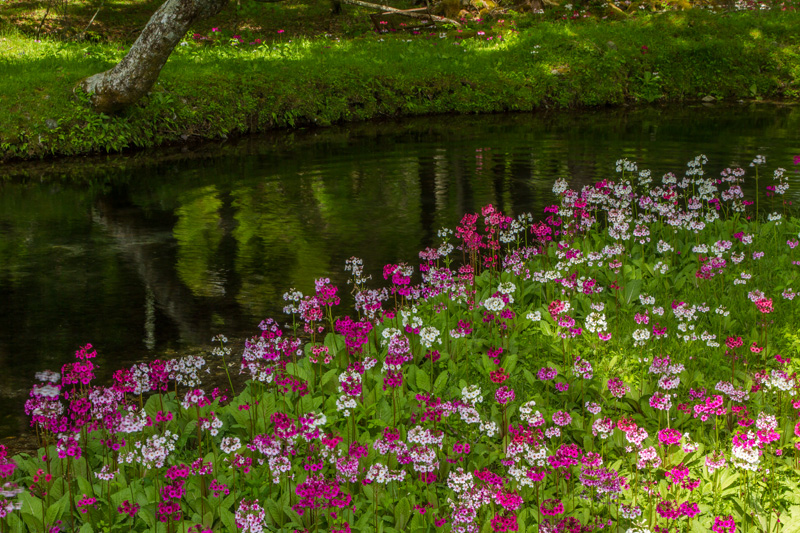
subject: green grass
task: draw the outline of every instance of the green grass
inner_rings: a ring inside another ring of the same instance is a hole
[[[301,38],[286,31],[267,44],[231,46],[224,30],[221,44],[210,46],[189,41],[175,50],[151,95],[125,113],[115,116],[96,115],[89,110],[85,96],[72,92],[79,79],[111,67],[124,53],[117,44],[83,44],[45,40],[39,44],[13,30],[0,36],[0,63],[6,75],[0,76],[0,159],[30,158],[150,147],[185,139],[216,138],[276,128],[362,120],[378,117],[440,113],[477,113],[688,100],[711,96],[720,99],[798,99],[800,88],[800,13],[775,11],[714,15],[695,10],[620,21],[590,21],[537,24],[516,31],[509,20],[435,35],[363,35],[353,39]],[[59,121],[58,129],[49,129],[47,119]]]

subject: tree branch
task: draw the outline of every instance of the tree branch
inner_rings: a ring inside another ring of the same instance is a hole
[[[391,7],[386,5],[369,3],[362,0],[341,0],[345,3],[382,11],[400,14],[414,18],[426,19],[455,25],[457,27],[463,26],[457,21],[447,18],[425,13],[420,13],[410,12]]]
[[[82,41],[85,33],[87,31],[94,21],[97,15],[102,8],[105,0],[102,0],[100,5],[85,28],[82,30],[77,39],[78,41]]]

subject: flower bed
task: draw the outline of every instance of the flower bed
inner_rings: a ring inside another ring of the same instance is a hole
[[[787,214],[787,171],[776,169],[763,195],[763,157],[752,163],[755,198],[745,201],[743,169],[724,169],[718,177],[706,177],[704,156],[697,157],[681,178],[669,173],[657,181],[630,161],[618,161],[616,178],[573,190],[561,179],[552,187],[556,199],[540,221],[529,214],[509,217],[490,206],[464,217],[456,230],[441,229],[439,246],[421,251],[419,269],[405,264],[384,266],[385,288],[369,288],[360,259],[347,261],[357,318],[339,316],[341,290],[326,279],[316,280],[313,296],[293,290],[285,295],[289,325],[265,319],[260,333],[245,343],[239,370],[250,377],[243,390],[206,392],[199,387],[207,362],[199,356],[138,364],[116,372],[112,386],[93,385],[93,346],[83,346],[61,373],[41,372],[25,407],[44,446],[33,456],[10,457],[0,445],[0,531],[328,531],[393,532],[402,530],[579,532],[588,531],[796,531],[800,524],[796,484],[800,445],[795,354],[800,341],[793,324],[799,219]],[[232,351],[220,334],[214,352],[227,370]]]

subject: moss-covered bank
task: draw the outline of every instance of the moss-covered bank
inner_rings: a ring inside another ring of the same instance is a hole
[[[610,105],[640,102],[716,99],[800,99],[800,13],[773,11],[714,15],[695,10],[619,21],[588,21],[539,24],[519,29],[509,20],[473,29],[422,35],[377,35],[348,40],[318,39],[204,46],[191,42],[178,48],[164,70],[156,90],[136,107],[116,116],[96,115],[89,110],[85,98],[71,91],[79,79],[109,67],[125,52],[110,45],[85,45],[57,42],[35,42],[12,32],[0,37],[0,158],[6,160],[142,148],[195,139],[214,138],[306,124],[320,125],[378,117],[438,113],[474,113]]]

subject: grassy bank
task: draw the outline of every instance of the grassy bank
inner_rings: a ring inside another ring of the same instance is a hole
[[[511,19],[429,34],[370,34],[352,39],[298,38],[288,32],[276,33],[274,39],[233,40],[224,30],[206,33],[215,43],[191,35],[173,54],[151,96],[119,116],[96,115],[89,110],[85,95],[73,94],[73,87],[82,78],[110,67],[125,53],[124,45],[36,41],[10,29],[0,37],[0,156],[4,160],[144,148],[196,139],[216,138],[278,128],[362,120],[378,117],[440,113],[478,113],[663,101],[695,100],[710,96],[716,99],[799,98],[800,87],[800,14],[794,11],[744,12],[718,16],[696,10],[622,20],[515,24]]]

